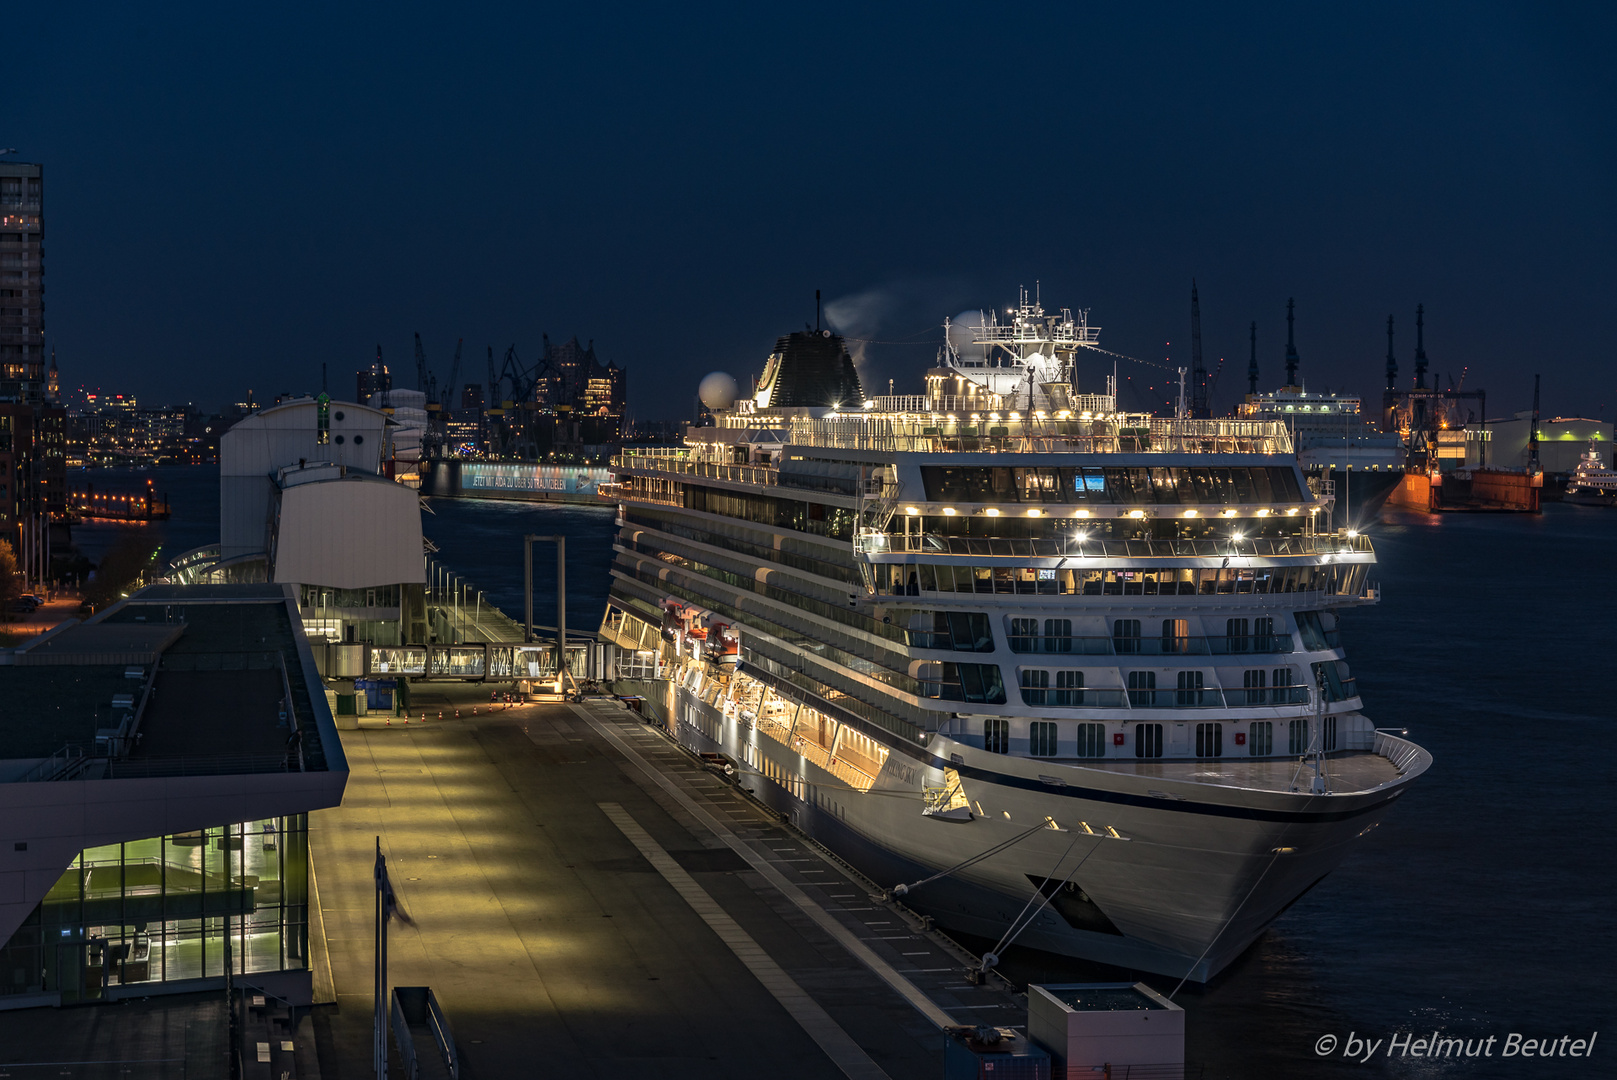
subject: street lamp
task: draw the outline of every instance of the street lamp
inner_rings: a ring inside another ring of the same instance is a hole
[[[537,541],[555,542],[557,546],[557,583],[556,587],[557,607],[557,692],[561,693],[565,678],[570,678],[566,662],[566,606],[565,565],[566,535],[539,535],[529,534],[524,536],[524,582],[525,642],[533,642],[532,544]]]

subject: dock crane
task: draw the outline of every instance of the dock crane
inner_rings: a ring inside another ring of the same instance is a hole
[[[460,375],[463,339],[458,339],[453,358],[451,372],[448,380],[443,389],[443,394],[440,404],[446,409],[455,409],[454,397],[455,389]]]
[[[1199,304],[1196,284],[1193,278],[1191,297],[1191,346],[1192,352],[1191,375],[1191,396],[1190,417],[1204,419],[1210,417],[1208,377],[1203,361]]]

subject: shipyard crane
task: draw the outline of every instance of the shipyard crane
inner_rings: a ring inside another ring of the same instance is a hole
[[[537,365],[533,368],[524,367],[517,354],[514,342],[506,351],[500,377],[509,382],[511,393],[510,402],[519,403],[531,400],[537,381]]]
[[[503,400],[499,393],[499,386],[500,378],[497,373],[491,344],[487,348],[487,388],[485,402],[485,408],[498,408]]]
[[[429,380],[427,364],[419,331],[414,333],[415,358],[418,380],[418,389],[425,394],[429,389]]]
[[[1200,419],[1209,418],[1211,414],[1208,396],[1208,380],[1203,361],[1199,305],[1196,283],[1193,278],[1191,298],[1191,347],[1192,351],[1191,366],[1191,398],[1190,417]]]
[[[447,409],[455,408],[453,397],[459,377],[461,366],[463,339],[458,339],[454,355],[449,379],[443,390],[444,398],[440,403]]]

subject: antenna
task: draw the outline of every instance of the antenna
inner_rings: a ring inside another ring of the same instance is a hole
[[[815,327],[816,335],[821,331],[821,290],[816,289],[816,323]]]
[[[322,394],[326,394],[328,390],[327,383],[327,363],[322,361]]]
[[[1250,338],[1251,350],[1248,370],[1249,394],[1257,395],[1257,385],[1259,374],[1256,346],[1256,322],[1252,321],[1250,328]]]

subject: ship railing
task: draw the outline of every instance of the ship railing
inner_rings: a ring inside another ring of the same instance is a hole
[[[1129,540],[1023,539],[944,536],[934,533],[888,533],[885,543],[871,542],[868,551],[886,553],[895,552],[997,558],[1165,558],[1245,556],[1272,557],[1353,554],[1373,554],[1374,548],[1368,535],[1349,536],[1336,534],[1231,540]]]
[[[1374,753],[1385,758],[1403,775],[1426,751],[1422,748],[1400,736],[1408,732],[1404,729],[1385,729],[1377,728],[1372,749]]]
[[[1227,709],[1251,707],[1305,706],[1312,702],[1311,688],[1300,684],[1291,686],[1221,688],[1217,687],[1117,688],[1094,687],[1053,689],[1041,687],[1020,687],[1022,703],[1036,708],[1173,709]]]
[[[1104,655],[1147,655],[1152,656],[1205,655],[1228,656],[1285,654],[1295,650],[1291,634],[1273,633],[1267,635],[1251,634],[1244,636],[1121,637],[1113,636],[1012,636],[1008,638],[1011,652],[1021,656]],[[946,644],[935,646],[925,643],[928,639],[946,639],[947,635],[916,633],[910,635],[912,647],[950,647]]]
[[[929,412],[912,415],[877,412],[873,410],[818,417],[794,416],[788,418],[792,443],[839,449],[860,449],[896,452],[1113,453],[1211,453],[1289,455],[1294,451],[1289,433],[1282,422],[1247,420],[1163,420],[1144,414],[1114,414],[1102,417],[1071,417],[1065,409],[1055,415],[999,416],[997,410],[960,415]]]
[[[639,469],[690,476],[769,486],[778,485],[779,470],[770,466],[713,463],[693,460],[688,457],[637,454],[621,455],[613,459],[613,466],[618,468]]]

